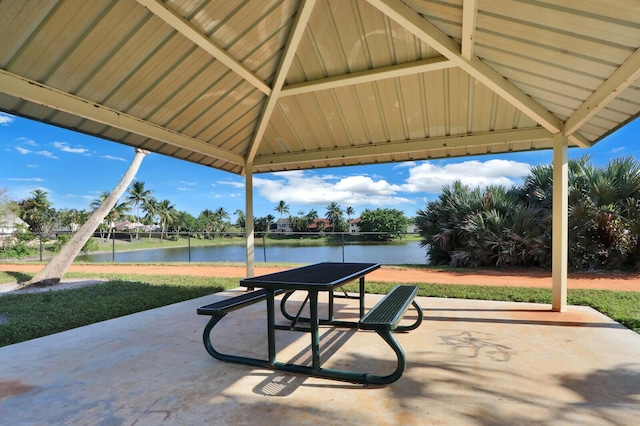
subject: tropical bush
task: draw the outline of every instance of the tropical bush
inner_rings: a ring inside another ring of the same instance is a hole
[[[520,187],[491,186],[484,189],[467,187],[459,182],[444,187],[438,199],[428,203],[425,209],[417,212],[416,221],[431,264],[464,267],[495,266],[509,266],[550,268],[551,264],[552,200],[552,165],[534,166]],[[569,161],[569,267],[579,270],[600,269],[625,269],[640,270],[640,164],[629,157],[614,160],[603,167],[591,165],[589,156]]]

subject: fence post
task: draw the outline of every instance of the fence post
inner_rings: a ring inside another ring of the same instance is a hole
[[[39,260],[42,261],[43,261],[43,236],[41,232],[39,235]]]
[[[115,263],[115,230],[112,234],[112,263]]]
[[[341,244],[342,250],[342,263],[345,263],[345,243],[344,232],[341,233],[342,246]]]
[[[263,248],[264,260],[265,264],[267,262],[266,247],[266,233],[263,233]]]
[[[190,264],[191,260],[191,242],[190,244],[191,231],[189,231],[188,236],[188,261]]]

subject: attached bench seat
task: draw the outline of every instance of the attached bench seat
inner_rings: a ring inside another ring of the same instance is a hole
[[[197,314],[201,315],[220,316],[226,315],[227,313],[258,302],[266,298],[266,293],[265,289],[261,289],[249,292],[207,305],[201,307],[197,309]],[[275,295],[281,294],[284,290],[279,289],[275,291]]]
[[[396,354],[397,358],[397,366],[395,371],[388,376],[367,375],[367,382],[373,384],[389,384],[399,379],[403,373],[406,367],[406,358],[403,350],[397,341],[392,335],[391,331],[409,331],[417,328],[421,323],[423,319],[423,311],[415,300],[418,290],[418,286],[397,285],[367,313],[361,319],[359,323],[359,328],[363,330],[371,330],[375,331],[389,344]],[[399,325],[410,305],[413,305],[417,312],[417,319],[413,324],[407,325]]]
[[[211,317],[204,330],[203,335],[203,343],[208,353],[213,357],[223,361],[236,362],[263,368],[265,367],[265,362],[260,360],[232,355],[224,354],[216,350],[211,343],[211,331],[216,324],[225,316],[229,313],[239,309],[256,303],[266,299],[267,293],[265,289],[259,289],[232,297],[207,305],[201,307],[197,309],[197,314],[202,315],[207,315]],[[290,292],[291,290],[276,289],[273,294],[276,296],[284,292]]]

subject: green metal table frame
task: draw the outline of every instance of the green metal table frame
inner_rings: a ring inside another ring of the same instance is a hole
[[[240,281],[241,286],[263,288],[266,294],[268,359],[262,359],[224,354],[214,348],[209,337],[211,330],[224,315],[211,318],[204,331],[204,341],[207,351],[215,358],[222,360],[261,368],[278,370],[318,377],[364,384],[386,384],[396,380],[404,369],[405,359],[402,349],[390,333],[379,333],[395,352],[398,358],[398,367],[395,372],[387,376],[380,376],[368,373],[322,368],[320,356],[320,340],[319,325],[326,324],[341,327],[358,328],[358,321],[342,321],[334,319],[334,308],[333,304],[334,290],[354,280],[359,279],[360,301],[359,312],[361,318],[364,314],[365,275],[379,268],[379,263],[330,263],[326,262],[258,277],[244,279]],[[277,329],[310,331],[312,357],[311,366],[277,361],[276,334]],[[295,317],[286,311],[285,304],[291,294],[296,290],[307,291],[308,297],[310,318],[300,318],[301,308]],[[275,319],[275,293],[279,290],[284,290],[285,294],[281,302],[281,311],[285,317],[292,321],[291,327],[277,325]],[[320,320],[318,310],[319,292],[329,292],[328,318]],[[308,322],[308,328],[298,328],[295,323],[300,320]]]

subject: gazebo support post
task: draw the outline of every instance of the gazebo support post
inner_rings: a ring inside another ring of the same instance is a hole
[[[254,277],[254,250],[255,246],[254,235],[253,200],[253,164],[248,162],[247,163],[245,169],[245,205],[246,209],[245,218],[246,246],[246,277],[249,278]]]
[[[568,137],[562,133],[553,135],[553,174],[552,251],[552,310],[558,312],[566,312],[567,296],[568,245]]]

